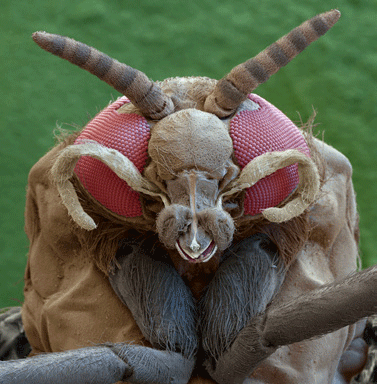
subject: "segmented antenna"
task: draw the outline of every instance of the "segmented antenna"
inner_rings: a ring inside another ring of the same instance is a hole
[[[174,111],[174,106],[170,97],[166,95],[156,83],[151,81],[144,73],[129,66],[121,63],[96,49],[67,37],[43,32],[35,32],[32,36],[34,41],[43,49],[72,63],[88,71],[110,85],[119,92],[128,97],[133,104],[138,107],[144,115],[153,119],[161,119]]]
[[[204,107],[205,111],[213,113],[220,117],[224,117],[228,116],[235,111],[240,104],[247,98],[247,95],[257,88],[261,84],[265,82],[282,67],[287,64],[313,42],[328,31],[340,18],[340,12],[336,9],[331,11],[318,15],[300,25],[261,52],[256,56],[241,64],[232,69],[230,73],[220,80],[218,82],[214,90],[207,98]]]

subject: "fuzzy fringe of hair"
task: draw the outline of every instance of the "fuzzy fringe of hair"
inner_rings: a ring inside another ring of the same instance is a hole
[[[97,228],[91,231],[87,231],[77,226],[78,236],[86,255],[94,261],[97,267],[107,275],[108,275],[111,265],[114,260],[121,241],[128,236],[130,230],[135,230],[141,233],[145,233],[154,229],[155,224],[154,221],[143,218],[145,217],[129,218],[125,218],[112,212],[103,206],[92,197],[84,188],[76,176],[72,181],[79,197],[80,202],[85,212],[89,214],[97,224]]]

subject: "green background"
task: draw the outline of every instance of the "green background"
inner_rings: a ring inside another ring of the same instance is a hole
[[[22,303],[23,271],[26,263],[27,241],[23,231],[23,216],[27,175],[30,168],[54,143],[53,133],[57,126],[72,130],[84,124],[113,98],[118,96],[117,92],[91,75],[72,65],[41,50],[30,38],[33,31],[42,30],[72,37],[95,47],[120,61],[143,71],[155,81],[174,76],[205,76],[220,78],[236,65],[255,55],[283,35],[310,17],[333,8],[341,9],[342,17],[334,28],[256,91],[283,111],[294,121],[307,120],[315,108],[317,112],[318,132],[324,132],[325,140],[348,156],[354,166],[354,178],[361,219],[361,251],[364,267],[376,263],[377,206],[376,202],[377,166],[377,99],[376,95],[377,73],[377,4],[375,0],[322,1],[314,0],[257,1],[253,0],[128,1],[114,0],[57,1],[53,0],[16,1],[2,0],[0,4],[0,90],[1,94],[0,115],[0,307]]]

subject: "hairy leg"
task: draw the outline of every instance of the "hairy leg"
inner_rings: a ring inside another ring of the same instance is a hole
[[[21,313],[21,307],[13,307],[1,310],[0,311],[0,361],[5,360],[12,360],[26,357],[30,353],[31,349],[23,328]]]
[[[181,353],[184,358],[192,365],[198,346],[198,339],[196,325],[196,306],[191,292],[171,263],[169,256],[164,249],[158,247],[155,236],[141,239],[126,240],[117,252],[116,265],[113,272],[109,277],[111,285],[118,296],[130,310],[136,322],[146,339],[152,344],[153,348],[164,351]],[[168,354],[167,354],[166,366],[172,365]]]
[[[125,381],[135,384],[173,384],[186,384],[191,374],[192,367],[182,355],[178,353],[160,351],[145,347],[125,344],[111,344],[104,346],[92,347],[58,353],[43,354],[30,358],[11,361],[0,361],[0,383],[13,384],[68,384],[112,384],[119,381]],[[166,361],[169,361],[169,369],[166,369]]]
[[[377,313],[377,265],[352,275],[340,281],[325,285],[319,288],[304,294],[286,303],[280,304],[274,303],[267,309],[266,313],[254,317],[240,332],[229,349],[219,358],[215,367],[208,367],[213,378],[220,384],[240,384],[244,382],[245,378],[251,374],[258,364],[269,356],[280,346],[290,344],[326,334],[337,330],[345,326],[352,324],[365,317]]]
[[[203,348],[208,358],[205,364],[210,373],[216,372],[217,361],[230,347],[239,333],[249,322],[254,317],[264,312],[267,306],[280,288],[285,276],[285,269],[278,257],[277,248],[266,235],[258,234],[244,240],[229,249],[225,255],[225,259],[209,285],[200,305],[202,315],[200,322]],[[216,379],[217,375],[212,375]]]

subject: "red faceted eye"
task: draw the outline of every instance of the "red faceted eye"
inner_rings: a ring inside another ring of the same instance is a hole
[[[74,144],[79,144],[88,140],[95,141],[109,148],[116,149],[133,162],[137,169],[141,172],[143,171],[148,157],[148,142],[150,138],[150,128],[146,119],[140,115],[134,114],[121,114],[116,112],[120,107],[130,101],[125,97],[121,97],[102,111],[92,120],[87,125],[76,140]],[[88,192],[100,203],[108,209],[117,214],[127,217],[134,217],[141,216],[142,212],[139,194],[130,188],[126,182],[118,177],[113,171],[100,161],[91,157],[83,156],[78,162],[75,168],[75,172],[81,182]]]
[[[239,165],[242,169],[254,158],[267,152],[280,151],[291,149],[298,149],[310,157],[310,152],[307,144],[301,132],[290,119],[274,106],[255,94],[250,94],[249,99],[258,104],[260,108],[249,111],[245,110],[237,113],[230,123],[230,135],[233,141],[234,153]],[[273,174],[260,180],[253,186],[246,190],[244,205],[244,214],[253,216],[261,213],[264,209],[276,206],[287,198],[297,188],[299,178],[296,164],[278,170]]]

